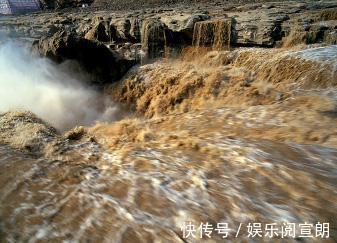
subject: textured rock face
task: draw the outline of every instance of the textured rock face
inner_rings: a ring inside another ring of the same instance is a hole
[[[130,20],[131,27],[130,25],[130,34],[133,39],[137,42],[140,42],[141,38],[141,32],[142,20],[136,17],[135,19],[135,17]]]
[[[163,15],[160,19],[167,27],[168,31],[167,40],[167,44],[171,46],[184,45],[190,45],[192,42],[194,27],[197,22],[203,21],[207,20],[211,18],[209,15],[205,14],[175,14],[171,15]]]
[[[82,68],[92,75],[92,81],[99,84],[104,83],[108,83],[120,79],[128,70],[133,65],[133,61],[123,59],[115,53],[108,49],[105,45],[88,40],[78,37],[71,33],[70,34],[65,31],[59,31],[51,37],[43,38],[33,44],[33,48],[39,52],[43,56],[45,56],[57,62],[62,62],[66,60],[74,60],[78,62]]]
[[[336,30],[337,25],[336,18],[337,4],[333,1],[307,2],[299,3],[293,2],[276,2],[268,4],[238,4],[221,3],[215,4],[205,4],[199,7],[193,5],[187,6],[180,6],[164,8],[144,9],[133,11],[113,12],[105,10],[99,11],[66,12],[50,13],[44,13],[39,15],[23,16],[1,20],[1,31],[15,35],[19,34],[35,38],[52,34],[59,29],[75,30],[82,37],[103,42],[112,42],[120,44],[127,43],[141,43],[141,30],[144,20],[156,19],[163,24],[165,31],[166,45],[170,47],[180,47],[192,44],[192,38],[195,24],[202,21],[228,18],[232,18],[231,33],[231,46],[266,46],[271,47],[286,41],[290,45],[301,43],[320,43],[335,44],[337,35]],[[290,40],[282,39],[290,36]]]
[[[227,14],[233,18],[233,22],[232,43],[239,45],[250,45],[273,46],[275,42],[281,39],[281,23],[289,18],[287,14],[278,13],[277,14],[278,10],[267,10],[263,11],[257,10],[252,11],[236,13]]]
[[[130,32],[131,30],[131,23],[130,19],[126,18],[124,19],[116,20],[112,20],[110,24],[110,29],[112,33],[112,39],[115,41],[131,41],[133,37],[132,37]]]
[[[109,31],[106,24],[103,23],[105,22],[100,22],[91,29],[85,35],[85,39],[92,40],[96,40],[102,42],[109,42],[111,39]]]
[[[142,20],[138,18],[135,17],[131,18],[122,18],[116,19],[106,18],[94,19],[91,24],[81,24],[77,31],[78,34],[85,36],[86,39],[92,40],[96,40],[102,42],[112,42],[116,43],[135,42],[140,42],[141,38],[141,32]]]
[[[316,43],[337,44],[337,16],[337,5],[335,8],[331,8],[319,11],[312,11],[305,15],[300,16],[300,15],[293,16],[289,21],[282,23],[282,27],[283,35],[287,37],[284,41],[284,46],[290,46],[298,44],[312,44]]]

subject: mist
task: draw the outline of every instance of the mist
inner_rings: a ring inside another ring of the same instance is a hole
[[[18,43],[10,41],[0,43],[0,113],[12,110],[29,110],[56,128],[62,131],[69,129],[77,125],[89,125],[99,121],[111,121],[117,119],[120,114],[120,110],[117,105],[112,102],[97,91],[85,84],[86,78],[83,74],[78,73],[74,74],[73,69],[74,63],[68,62],[58,65],[45,58],[33,56],[28,49]]]

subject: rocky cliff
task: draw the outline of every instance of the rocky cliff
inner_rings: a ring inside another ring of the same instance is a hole
[[[148,35],[154,34],[152,27],[143,25],[143,19],[149,23],[149,19],[154,19],[161,27],[156,29],[159,43],[165,37],[165,46],[188,45],[192,44],[194,28],[195,23],[202,21],[216,21],[220,19],[231,20],[230,41],[230,46],[254,46],[271,47],[279,45],[294,45],[302,43],[308,44],[319,43],[335,44],[337,35],[336,31],[337,23],[336,11],[337,5],[336,1],[324,1],[316,2],[308,1],[306,2],[282,2],[242,4],[238,3],[211,3],[198,6],[184,6],[180,4],[148,8],[141,8],[134,10],[113,11],[102,8],[95,9],[91,7],[83,9],[79,9],[16,17],[0,20],[1,26],[1,31],[13,35],[23,35],[36,38],[46,35],[51,35],[61,29],[75,30],[78,35],[89,39],[112,44],[119,48],[124,43],[141,43],[141,39],[148,39]],[[149,30],[142,33],[142,28]],[[208,35],[213,35],[212,30]],[[158,31],[163,31],[162,35]]]

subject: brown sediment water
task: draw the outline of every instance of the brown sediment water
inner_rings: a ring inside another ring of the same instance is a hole
[[[58,145],[60,152],[48,159],[38,159],[4,146],[0,146],[1,219],[2,239],[9,241],[91,241],[136,242],[146,239],[153,241],[165,239],[170,242],[181,242],[182,234],[180,228],[185,221],[192,221],[196,224],[203,222],[228,222],[231,228],[236,228],[241,223],[246,227],[249,222],[275,223],[288,222],[298,223],[309,222],[328,222],[332,225],[336,223],[336,165],[337,149],[317,145],[301,145],[296,143],[278,142],[262,139],[250,139],[240,135],[229,134],[239,121],[252,129],[262,126],[278,126],[279,118],[271,119],[263,118],[263,106],[253,111],[232,112],[226,108],[206,110],[147,121],[136,119],[127,120],[114,124],[101,124],[89,129],[88,134],[94,134],[98,142],[82,140]],[[247,232],[243,231],[239,238],[247,238]],[[330,233],[334,238],[337,234],[332,227]],[[214,235],[214,240],[218,241],[222,239]],[[232,232],[228,239],[235,239]],[[260,113],[260,118],[254,119],[255,115]],[[319,238],[312,240],[320,242]]]
[[[165,30],[163,25],[164,24],[159,21],[155,19],[147,19],[142,22],[141,34],[141,38],[142,50],[144,51],[145,59],[151,59],[164,56],[164,52],[166,43]]]
[[[0,145],[0,239],[7,242],[64,242],[185,242],[181,228],[185,222],[191,221],[196,225],[203,223],[228,223],[231,230],[228,239],[235,242],[235,231],[242,222],[242,230],[238,240],[249,241],[247,227],[249,223],[316,223],[321,222],[330,223],[330,237],[326,242],[336,242],[337,180],[336,163],[337,159],[336,96],[334,47],[299,49],[260,50],[255,48],[208,52],[207,48],[185,49],[182,57],[176,60],[160,60],[131,71],[122,81],[104,90],[114,99],[129,106],[140,117],[126,119],[113,123],[98,123],[94,126],[77,128],[62,135],[55,133],[39,119],[27,119],[34,115],[22,113],[8,113],[2,121],[0,141],[8,145]],[[28,143],[36,146],[44,156],[13,150],[9,145],[26,151],[32,148]],[[218,235],[212,234],[213,242],[220,242],[224,240]],[[314,237],[310,241],[322,243],[322,238]],[[190,242],[201,242],[206,239],[194,238]],[[26,136],[14,136],[23,129]],[[298,239],[286,238],[291,243]]]
[[[287,49],[269,50],[254,48],[244,48],[231,51],[210,51],[206,48],[190,48],[184,49],[181,58],[173,60],[161,60],[149,65],[142,66],[125,77],[123,81],[106,88],[106,92],[115,100],[126,104],[139,114],[149,117],[168,114],[177,110],[186,112],[204,106],[214,106],[214,103],[231,106],[237,106],[266,105],[284,101],[291,98],[294,94],[302,90],[336,88],[336,64],[334,59],[335,47],[323,47],[304,50],[291,50]]]
[[[193,46],[198,47],[209,47],[213,50],[219,50],[217,51],[229,49],[230,45],[231,35],[231,19],[217,19],[215,20],[203,21],[195,23],[193,37]]]

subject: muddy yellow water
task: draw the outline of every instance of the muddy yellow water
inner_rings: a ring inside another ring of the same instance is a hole
[[[245,112],[230,113],[226,107],[212,110],[203,110],[185,114],[175,114],[170,117],[154,119],[150,122],[138,120],[124,121],[116,125],[99,125],[91,129],[90,133],[95,133],[100,142],[83,139],[77,142],[66,141],[49,159],[38,159],[24,153],[15,151],[6,146],[0,146],[0,206],[1,239],[5,242],[58,242],[62,241],[77,242],[178,242],[186,241],[193,242],[205,240],[198,238],[183,239],[182,224],[191,221],[197,225],[203,222],[215,223],[226,222],[233,229],[227,239],[237,240],[247,240],[247,225],[254,222],[267,223],[276,223],[289,222],[298,224],[305,223],[330,222],[330,238],[324,242],[333,242],[336,236],[336,226],[337,192],[336,188],[337,174],[336,165],[337,149],[316,144],[301,145],[297,143],[284,141],[278,142],[258,137],[247,138],[244,134],[228,134],[230,125],[239,121]],[[269,126],[282,126],[280,119],[276,117],[270,120]],[[118,135],[118,141],[112,140],[116,130],[117,125],[124,135]],[[251,119],[251,124],[246,123],[247,131],[251,127],[258,126],[256,119]],[[236,239],[234,230],[241,224],[243,229]],[[211,241],[218,242],[224,240],[219,236],[213,235]],[[128,131],[127,126],[131,126],[131,133],[137,131],[135,139]],[[308,240],[322,242],[321,237]],[[266,113],[259,109],[259,114]],[[266,241],[276,240],[265,238]],[[288,241],[296,240],[289,237]]]
[[[115,100],[122,102],[140,116],[111,123],[99,123],[90,127],[76,128],[62,136],[30,113],[12,112],[1,114],[0,140],[12,147],[0,145],[0,238],[2,242],[205,242],[222,242],[226,240],[237,242],[291,242],[295,241],[314,242],[337,242],[337,192],[336,61],[336,46],[329,47],[290,53],[284,50],[244,49],[231,52],[213,52],[205,54],[205,59],[193,60],[193,55],[183,57],[190,60],[162,60],[134,69],[120,82],[106,88],[105,92]],[[275,223],[279,229],[278,235],[257,237],[249,237],[249,226],[254,223],[269,224]],[[229,230],[227,238],[213,232],[212,238],[198,236],[198,225],[207,223],[215,227],[219,223],[227,223]],[[296,236],[282,238],[280,231],[284,223],[296,223]],[[192,223],[196,228],[195,237],[187,237],[184,231],[186,223]],[[300,224],[308,224],[313,238],[301,237]],[[328,226],[323,239],[317,226],[323,223]],[[27,152],[18,152],[14,147]]]

